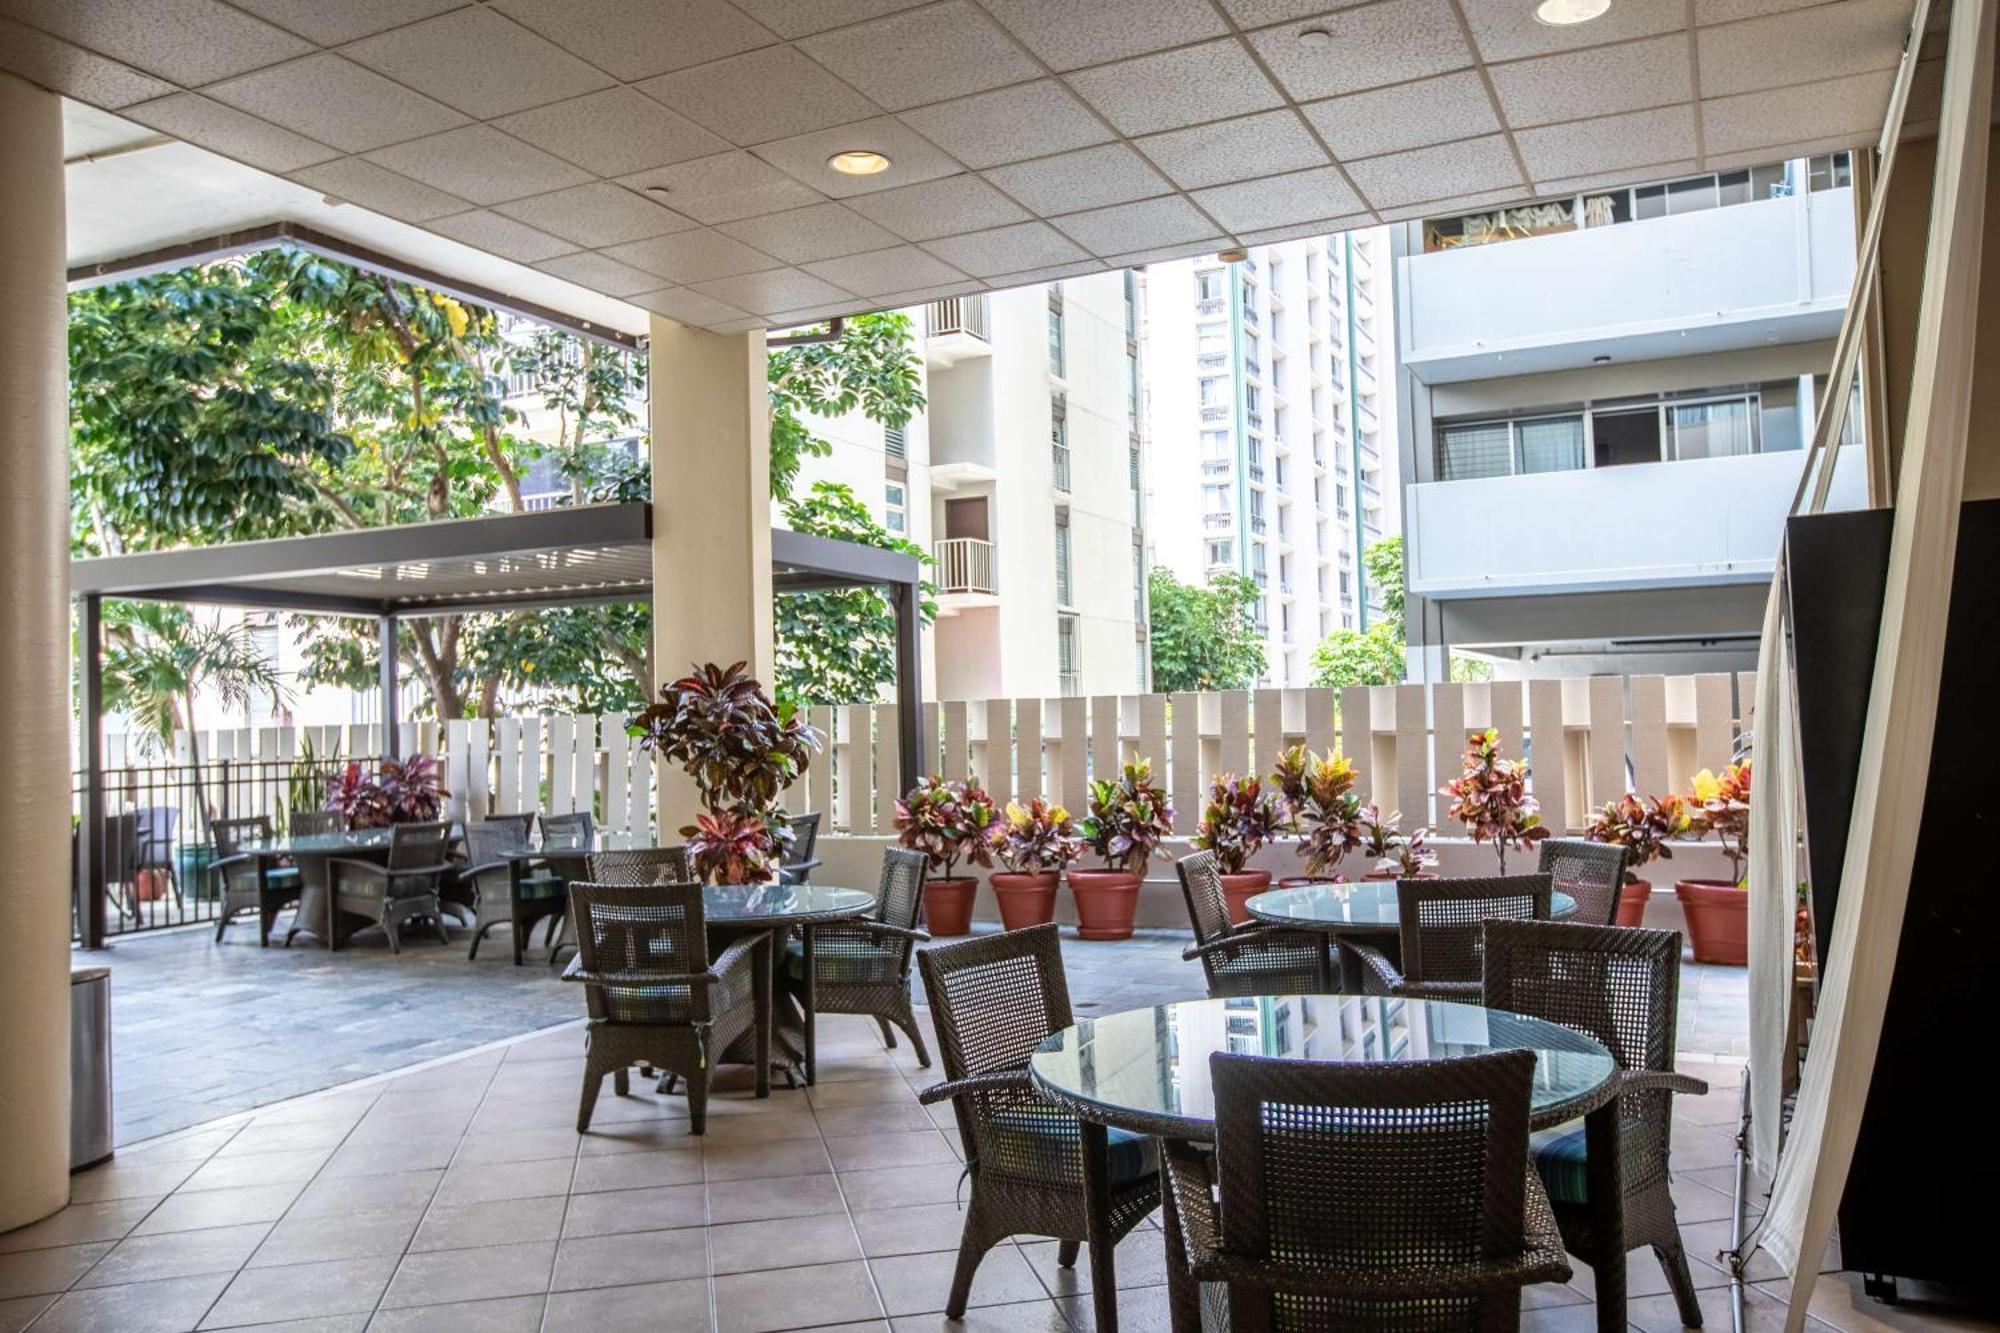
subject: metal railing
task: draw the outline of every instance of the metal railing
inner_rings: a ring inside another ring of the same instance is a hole
[[[989,541],[967,538],[946,538],[933,543],[937,589],[942,593],[993,594],[997,592],[994,576],[994,544]]]
[[[965,334],[984,340],[988,340],[988,301],[984,294],[947,298],[931,302],[925,308],[925,327],[927,337],[938,337],[951,334]]]

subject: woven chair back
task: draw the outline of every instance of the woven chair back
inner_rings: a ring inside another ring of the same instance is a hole
[[[701,885],[691,883],[632,885],[574,882],[569,886],[570,910],[576,923],[580,964],[585,971],[636,978],[631,985],[590,986],[592,1016],[622,1023],[674,1024],[689,1021],[691,992],[686,984],[650,983],[643,979],[649,974],[663,978],[706,972],[708,957]]]
[[[445,861],[450,834],[450,824],[445,822],[398,824],[392,828],[388,864],[392,870],[440,866]]]
[[[1205,944],[1228,935],[1231,929],[1218,860],[1213,851],[1201,851],[1179,859],[1176,866],[1197,944]]]
[[[1589,925],[1610,925],[1614,921],[1625,872],[1626,849],[1622,846],[1579,839],[1546,839],[1540,846],[1538,871],[1550,875],[1554,889],[1569,894],[1576,904],[1575,921]]]
[[[563,814],[544,814],[539,816],[542,834],[542,846],[547,849],[588,849],[594,834],[594,819],[588,811]]]
[[[524,846],[528,844],[532,834],[535,817],[532,813],[518,813],[514,814],[490,814],[481,822],[498,827],[510,827],[515,830],[515,834],[518,840],[515,845]]]
[[[1024,1068],[1031,1053],[1045,1037],[1074,1023],[1055,925],[1049,924],[919,950],[918,957],[926,992],[937,1029],[946,1077],[953,1080],[980,1073]]]
[[[235,856],[246,842],[260,842],[270,839],[272,832],[270,819],[262,814],[228,819],[214,819],[209,822],[217,858]]]
[[[637,886],[686,883],[691,879],[684,849],[680,846],[610,850],[592,853],[587,860],[589,880],[594,884],[609,886]]]
[[[1473,878],[1398,880],[1398,891],[1403,974],[1410,982],[1480,981],[1483,975],[1484,923],[1490,919],[1548,920],[1553,889],[1549,875],[1539,874]]]
[[[816,812],[790,817],[789,823],[793,838],[793,844],[784,864],[789,867],[802,864],[813,859],[822,816]]]
[[[288,827],[292,836],[313,836],[342,833],[347,829],[346,815],[337,810],[317,810],[313,811],[295,811],[289,816]]]
[[[917,927],[928,860],[923,853],[913,849],[893,847],[885,850],[878,891],[877,920],[905,930]]]
[[[468,856],[472,865],[486,865],[501,860],[504,853],[527,848],[528,843],[525,830],[515,818],[498,818],[469,823],[465,829]]]

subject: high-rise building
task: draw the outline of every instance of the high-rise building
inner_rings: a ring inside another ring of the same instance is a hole
[[[1266,637],[1266,684],[1294,686],[1310,683],[1312,648],[1337,629],[1365,629],[1380,609],[1379,593],[1368,588],[1360,553],[1367,545],[1395,532],[1396,439],[1385,231],[1376,229],[1255,247],[1234,263],[1211,257],[1153,265],[1143,274],[1151,559],[1187,582],[1201,583],[1222,572],[1244,573],[1259,585],[1258,622]]]
[[[1747,670],[1753,665],[1768,583],[1855,270],[1855,203],[1847,152],[1582,193],[1529,206],[1403,223],[1394,228],[1411,679],[1439,680],[1454,650],[1490,658],[1502,674]],[[1830,507],[1867,504],[1866,468],[1855,447],[1841,450]]]

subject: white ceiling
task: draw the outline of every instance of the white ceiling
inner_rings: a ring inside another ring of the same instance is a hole
[[[311,201],[325,195],[536,271],[686,322],[728,332],[1484,205],[1622,180],[1762,161],[1868,141],[1877,134],[1914,0],[1616,0],[1605,18],[1571,29],[1536,23],[1533,0],[492,0],[0,0],[0,65],[86,103],[289,181],[271,185]],[[874,178],[838,176],[825,158],[850,147],[886,152],[894,166]]]

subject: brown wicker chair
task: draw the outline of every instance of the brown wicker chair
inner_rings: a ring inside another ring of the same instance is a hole
[[[804,884],[809,882],[812,873],[822,862],[814,855],[822,816],[817,813],[806,813],[790,818],[789,823],[793,836],[793,844],[780,871],[779,882],[787,884]]]
[[[947,1081],[920,1094],[925,1105],[951,1100],[972,1180],[959,1256],[945,1313],[961,1319],[980,1260],[992,1246],[1018,1233],[1058,1238],[1060,1265],[1073,1267],[1080,1245],[1088,1242],[1099,1311],[1115,1306],[1114,1245],[1160,1203],[1157,1150],[1150,1138],[1089,1124],[1042,1098],[1029,1084],[1028,1058],[1045,1036],[1073,1025],[1056,926],[1048,924],[926,949],[918,953],[923,982],[937,1031]],[[1093,1191],[1105,1202],[1100,1212],[1086,1202]]]
[[[1547,839],[1540,844],[1538,870],[1551,877],[1554,889],[1567,894],[1576,902],[1575,922],[1588,925],[1613,925],[1625,876],[1626,847],[1577,839]]]
[[[1682,940],[1677,932],[1545,922],[1493,921],[1486,926],[1485,1002],[1492,1007],[1526,1014],[1572,1027],[1606,1044],[1622,1070],[1619,1100],[1620,1177],[1625,1248],[1652,1247],[1669,1280],[1684,1324],[1699,1328],[1701,1317],[1670,1192],[1669,1161],[1673,1093],[1700,1095],[1708,1091],[1705,1082],[1673,1072]],[[1579,1122],[1535,1133],[1530,1147],[1569,1251],[1594,1267],[1623,1262],[1624,1256],[1603,1254],[1591,1227],[1583,1124]]]
[[[679,1076],[687,1085],[691,1133],[704,1134],[711,1075],[721,1052],[747,1033],[754,1033],[756,1096],[769,1096],[769,948],[766,934],[745,935],[709,960],[701,885],[691,883],[613,886],[576,882],[569,886],[571,913],[577,924],[578,952],[563,979],[584,984],[588,1009],[587,1054],[576,1129],[587,1133],[604,1075],[613,1074],[616,1095],[629,1095],[630,1068],[637,1065]]]
[[[1366,942],[1344,939],[1339,942],[1348,974],[1362,977],[1364,993],[1480,1004],[1483,992],[1483,925],[1490,919],[1549,919],[1553,888],[1548,874],[1498,877],[1398,880],[1401,965],[1391,961],[1382,950]]]
[[[610,850],[592,853],[587,860],[589,881],[597,886],[639,886],[668,883],[685,883],[691,881],[684,849],[680,846]]]
[[[931,937],[917,926],[927,862],[922,852],[894,847],[885,850],[874,919],[806,926],[801,939],[789,947],[784,961],[788,976],[802,994],[808,1044],[812,1045],[816,1016],[823,1013],[864,1015],[875,1019],[887,1048],[896,1048],[895,1027],[900,1027],[909,1037],[921,1067],[930,1068],[930,1056],[912,1008],[909,982],[913,948]],[[807,1066],[813,1066],[815,1053],[808,1049]]]
[[[313,810],[309,811],[294,811],[288,819],[288,830],[293,837],[335,834],[347,832],[347,816],[338,810]]]
[[[459,870],[459,880],[473,887],[473,933],[468,958],[475,959],[483,936],[497,925],[509,926],[514,965],[522,964],[527,941],[536,922],[561,915],[564,905],[564,880],[548,871],[528,872],[516,885],[512,866],[503,853],[528,847],[529,816],[500,816],[468,824],[465,831],[469,862]]]
[[[1210,998],[1299,993],[1304,994],[1337,992],[1325,937],[1316,932],[1257,924],[1236,925],[1230,921],[1217,859],[1213,851],[1201,851],[1180,859],[1176,866],[1196,941],[1182,953],[1185,961],[1201,961]]]
[[[219,903],[215,940],[220,944],[227,926],[238,912],[254,909],[258,912],[260,947],[268,947],[274,917],[286,906],[297,907],[302,889],[300,873],[294,866],[271,866],[265,858],[240,851],[244,842],[270,840],[273,831],[268,817],[262,816],[210,820],[211,836],[218,859],[207,867],[216,880]]]
[[[400,952],[400,929],[407,921],[429,919],[442,943],[449,944],[439,892],[440,880],[453,868],[446,858],[451,826],[445,822],[400,824],[392,828],[387,863],[351,858],[330,858],[328,865],[336,910],[366,916],[385,930],[392,952]]]
[[[1275,1329],[1414,1332],[1518,1329],[1523,1286],[1567,1280],[1571,1273],[1543,1188],[1526,1162],[1533,1052],[1506,1051],[1447,1061],[1354,1066],[1218,1053],[1210,1055],[1218,1151],[1168,1145],[1169,1272],[1180,1294],[1199,1282],[1204,1325],[1251,1333]]]
[[[563,814],[543,814],[539,816],[543,848],[551,850],[588,850],[595,835],[594,818],[588,811]]]

